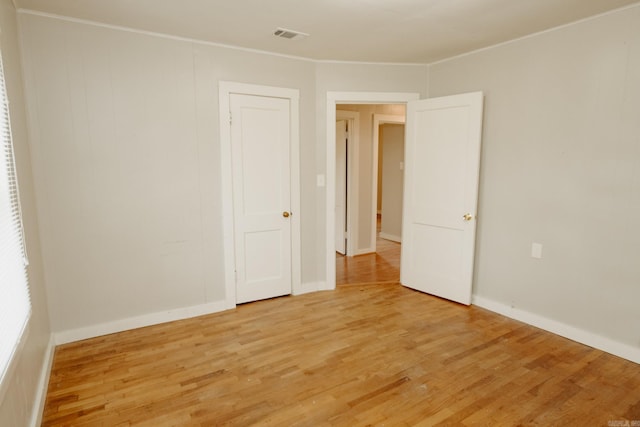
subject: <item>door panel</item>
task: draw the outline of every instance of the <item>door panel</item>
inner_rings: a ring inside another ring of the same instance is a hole
[[[268,279],[278,279],[282,277],[280,257],[280,249],[283,244],[282,239],[283,235],[282,230],[273,230],[257,231],[245,234],[245,268],[246,276],[245,278],[247,283],[255,283],[256,281]]]
[[[282,215],[290,210],[290,120],[289,101],[285,99],[246,95],[232,94],[230,98],[233,187],[236,282],[236,302],[240,303],[291,294],[291,219]]]
[[[284,130],[279,128],[279,116],[282,111],[250,107],[246,105],[242,107],[238,125],[242,127],[242,133],[239,140],[240,142],[243,177],[243,186],[242,190],[244,207],[244,214],[250,216],[279,211],[283,201],[283,192],[287,190],[285,187],[287,183],[282,180],[287,176],[282,174],[283,168],[287,166],[288,159],[282,158],[281,135]]]
[[[401,283],[405,286],[465,304],[470,305],[474,257],[481,135],[483,96],[480,92],[409,102],[407,110],[407,133],[405,163],[405,193],[403,227],[403,248],[401,258]],[[465,213],[472,216],[465,219]]]
[[[346,130],[347,120],[338,120],[336,124],[336,188],[335,193],[336,197],[335,204],[335,239],[336,251],[342,255],[346,255],[346,244],[345,237],[347,209],[347,134]]]

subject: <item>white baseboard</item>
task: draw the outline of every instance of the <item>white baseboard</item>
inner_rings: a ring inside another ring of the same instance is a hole
[[[303,294],[315,292],[321,289],[320,286],[321,286],[323,282],[306,282],[308,283],[303,283],[295,289],[294,288],[292,294],[295,295],[301,295]]]
[[[396,242],[401,243],[401,237],[399,236],[394,235],[385,233],[384,232],[380,232],[379,235],[380,238]]]
[[[143,315],[90,326],[71,330],[56,332],[53,335],[55,345],[59,345],[82,340],[152,325],[190,318],[223,311],[230,309],[234,309],[236,305],[226,300],[222,300],[215,302],[194,306]],[[301,284],[297,289],[293,290],[293,295],[299,295],[320,290],[325,290],[326,286],[325,282],[310,282]]]
[[[354,252],[354,256],[367,254],[374,253],[375,253],[375,249],[371,247],[367,248],[364,248],[355,250]]]
[[[333,282],[333,286],[329,286],[327,281],[320,281],[318,283],[317,281],[318,287],[317,291],[321,291],[334,290],[335,288],[335,281]]]
[[[90,326],[76,329],[58,332],[54,333],[54,343],[58,345],[123,331],[172,321],[185,319],[223,311],[228,309],[228,305],[226,300],[222,300],[205,304],[143,315]]]
[[[474,295],[472,300],[472,304],[505,316],[531,325],[575,341],[634,362],[640,364],[640,348],[631,346],[576,327],[523,310],[489,299]]]
[[[298,288],[293,291],[292,295],[296,296],[320,291],[327,290],[325,281],[317,281],[313,282],[309,282],[301,284]]]
[[[49,380],[52,367],[55,348],[54,336],[51,334],[45,353],[37,386],[37,392],[32,410],[32,413],[30,425],[32,427],[37,427],[41,425],[46,398]]]

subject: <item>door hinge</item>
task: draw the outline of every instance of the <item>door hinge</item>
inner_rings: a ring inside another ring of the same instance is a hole
[[[232,114],[230,111],[229,116],[229,124],[232,125]]]

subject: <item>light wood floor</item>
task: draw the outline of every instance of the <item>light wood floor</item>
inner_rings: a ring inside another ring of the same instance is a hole
[[[240,305],[236,310],[115,334],[57,347],[48,393],[43,425],[104,426],[406,426],[473,425],[607,426],[609,421],[640,420],[640,365],[633,363],[472,306],[468,308],[395,285],[342,286],[335,290]]]
[[[349,257],[336,253],[336,285],[372,283],[395,283],[399,282],[400,276],[400,260],[401,244],[380,238],[379,234],[376,241],[376,252],[373,253]],[[380,230],[380,216],[378,216],[377,228],[378,235]]]

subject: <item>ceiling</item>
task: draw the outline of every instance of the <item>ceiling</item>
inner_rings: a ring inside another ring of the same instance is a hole
[[[554,27],[638,2],[638,0],[224,0],[14,0],[18,8],[31,10],[217,43],[319,60],[406,63],[429,63]],[[272,36],[277,26],[311,34],[306,39],[288,40]]]

